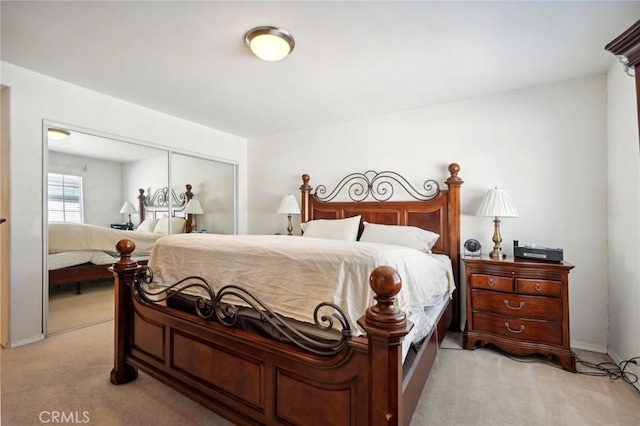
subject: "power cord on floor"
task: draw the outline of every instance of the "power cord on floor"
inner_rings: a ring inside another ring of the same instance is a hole
[[[592,363],[576,357],[576,363],[598,371],[576,371],[576,373],[588,376],[607,376],[612,380],[621,379],[632,386],[634,390],[640,393],[640,389],[636,385],[639,380],[638,375],[626,370],[629,364],[639,365],[640,356],[622,361],[618,364],[611,362]],[[541,359],[533,359],[519,358],[507,353],[498,347],[491,347],[496,349],[506,357],[516,362],[529,363],[540,363],[554,367],[563,370],[561,366],[551,363]]]
[[[624,360],[617,364],[611,362],[593,363],[577,358],[577,363],[597,371],[593,371],[577,372],[580,374],[591,376],[607,376],[613,380],[621,379],[627,383],[631,384],[634,389],[640,393],[640,389],[636,385],[639,379],[637,375],[631,372],[626,370],[629,364],[633,364],[638,365],[638,360],[640,360],[640,356],[634,357],[628,360]]]

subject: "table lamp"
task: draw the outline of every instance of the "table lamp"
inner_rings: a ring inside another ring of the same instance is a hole
[[[287,230],[290,237],[292,234],[293,229],[292,222],[292,214],[300,214],[300,208],[295,197],[292,195],[288,195],[283,198],[277,211],[278,214],[288,214],[288,223]]]
[[[519,215],[515,207],[506,192],[496,187],[488,191],[477,211],[476,216],[494,217],[494,232],[492,240],[495,246],[489,255],[492,259],[502,259],[506,257],[502,252],[501,246],[502,238],[500,232],[500,217],[518,217]]]
[[[197,230],[195,216],[197,214],[205,214],[198,200],[193,198],[189,200],[185,208],[185,212],[188,216],[188,222],[191,223],[191,232],[196,232]]]
[[[134,205],[130,202],[129,201],[125,201],[120,211],[120,213],[124,214],[128,214],[128,216],[127,229],[132,230],[133,228],[133,224],[131,220],[131,214],[136,214],[137,210]]]

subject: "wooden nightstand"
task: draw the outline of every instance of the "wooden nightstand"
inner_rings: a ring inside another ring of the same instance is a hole
[[[568,289],[568,273],[574,266],[566,262],[554,263],[513,259],[496,260],[485,257],[467,258],[462,258],[466,270],[467,322],[464,334],[464,349],[472,349],[478,344],[494,344],[506,352],[518,355],[526,355],[539,353],[549,357],[553,356],[558,359],[565,370],[576,372],[575,357],[570,348]]]

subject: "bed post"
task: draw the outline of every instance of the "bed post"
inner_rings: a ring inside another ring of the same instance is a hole
[[[309,220],[309,210],[308,212],[309,204],[309,198],[312,187],[308,183],[311,177],[307,174],[303,174],[302,177],[303,183],[300,187],[301,193],[301,222],[304,223]]]
[[[145,190],[141,188],[139,189],[138,204],[138,211],[140,220],[139,224],[143,222],[145,218],[145,198],[146,198],[144,194]]]
[[[115,247],[121,259],[114,263],[110,269],[114,273],[115,293],[115,314],[114,367],[111,372],[110,379],[112,383],[117,385],[127,383],[135,379],[138,374],[137,368],[125,362],[125,357],[130,351],[132,344],[133,320],[131,309],[132,303],[132,296],[131,287],[134,281],[136,272],[140,269],[138,263],[130,258],[135,248],[135,242],[125,239],[119,241]]]
[[[394,305],[396,297],[402,286],[401,278],[395,269],[387,266],[378,266],[371,274],[369,283],[375,294],[376,305],[368,308],[364,316],[358,320],[358,324],[363,328],[367,335],[369,351],[369,378],[370,426],[387,425],[396,426],[405,424],[405,414],[410,417],[412,413],[404,413],[401,406],[402,402],[402,341],[409,332],[412,326],[406,319],[406,315]]]
[[[185,232],[187,233],[191,233],[193,229],[193,214],[191,213],[187,213],[186,223],[185,228]],[[194,194],[191,192],[192,186],[191,184],[186,184],[186,189],[185,196],[187,205],[188,203],[191,199],[192,199]]]
[[[450,329],[456,331],[461,331],[460,282],[460,217],[460,187],[464,181],[457,175],[461,167],[456,163],[451,163],[448,167],[450,175],[446,182],[448,186],[448,218],[449,222],[448,231],[448,241],[455,282],[459,289],[453,293],[453,317]]]

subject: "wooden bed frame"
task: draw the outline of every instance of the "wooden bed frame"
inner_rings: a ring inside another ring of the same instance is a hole
[[[109,269],[110,264],[102,264],[84,263],[86,264],[76,265],[49,271],[49,286],[58,286],[75,284],[76,288],[76,294],[81,294],[81,284],[84,282],[89,282],[101,280],[109,280],[113,279],[113,274]],[[152,197],[148,197],[144,195],[145,189],[139,189],[138,202],[138,210],[140,217],[140,223],[145,219],[145,213],[150,214],[154,217],[159,214],[169,212],[168,199],[168,188],[162,188],[155,191]],[[177,194],[172,190],[173,203],[171,209],[171,217],[177,212],[183,211],[187,203],[194,195],[191,191],[193,185],[187,184],[185,193]],[[185,232],[191,232],[192,228],[192,215],[188,214],[186,220],[186,225]],[[140,261],[140,265],[146,265],[147,261]]]
[[[115,279],[115,320],[114,365],[111,375],[111,383],[123,384],[136,379],[139,369],[238,424],[363,425],[409,425],[441,342],[455,315],[460,312],[458,297],[441,313],[437,325],[420,346],[416,354],[403,365],[401,343],[412,326],[394,305],[395,296],[401,289],[401,278],[394,269],[384,266],[375,268],[369,280],[377,302],[357,321],[367,334],[358,337],[344,336],[345,345],[332,355],[319,355],[286,343],[280,342],[145,300],[140,293],[139,281],[146,271],[129,257],[136,247],[130,240],[121,240],[117,246],[122,258],[112,266]],[[364,220],[374,223],[420,226],[442,235],[433,251],[451,256],[457,283],[460,261],[460,187],[463,182],[458,176],[459,165],[450,164],[447,190],[438,190],[429,201],[387,201],[383,202],[331,201],[322,197],[324,187],[318,187],[313,195],[308,175],[303,175],[302,196],[302,220],[349,217],[360,214]],[[387,171],[370,178],[363,174],[367,190],[378,186],[378,177]],[[355,186],[356,198],[361,191]]]

